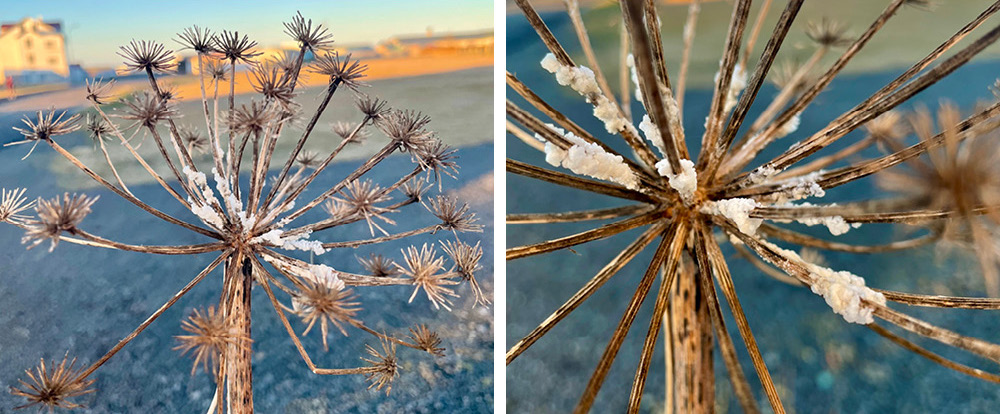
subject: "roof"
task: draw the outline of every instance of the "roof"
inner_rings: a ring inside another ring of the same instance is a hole
[[[447,33],[428,36],[424,35],[420,35],[400,36],[396,38],[396,41],[401,44],[418,45],[424,45],[438,41],[445,40],[452,40],[473,39],[487,37],[492,37],[494,34],[492,30],[486,31],[471,32],[459,33]]]
[[[22,25],[25,21],[30,19],[33,20],[38,21],[53,28],[55,33],[62,33],[62,23],[59,21],[42,21],[29,17],[27,17],[18,22],[6,23],[0,24],[0,33],[4,33],[11,29]]]

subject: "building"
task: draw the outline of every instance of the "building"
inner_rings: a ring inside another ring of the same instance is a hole
[[[0,27],[0,80],[10,76],[19,84],[31,84],[63,82],[68,80],[71,71],[67,62],[64,34],[63,35],[61,22],[49,22],[27,17],[16,23],[3,23]]]
[[[393,37],[376,44],[375,49],[380,55],[389,57],[394,56],[432,56],[455,55],[468,55],[473,54],[492,55],[494,46],[494,35],[492,31],[465,33],[456,33],[436,35],[428,31],[427,34],[419,36]]]

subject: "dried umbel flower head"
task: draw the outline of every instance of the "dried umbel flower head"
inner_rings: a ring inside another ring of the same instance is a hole
[[[226,352],[230,346],[245,348],[251,347],[251,340],[238,330],[233,321],[227,319],[224,312],[219,311],[213,306],[209,306],[207,310],[194,309],[186,320],[182,321],[181,328],[189,334],[175,336],[179,343],[174,349],[180,351],[182,355],[190,352],[194,360],[191,373],[193,376],[200,365],[205,372],[212,373],[218,365],[218,357]]]
[[[371,97],[367,95],[359,95],[356,100],[356,105],[360,111],[366,115],[369,118],[373,120],[380,120],[389,110],[387,102],[376,97]]]
[[[176,117],[179,115],[175,106],[168,100],[155,93],[144,91],[135,95],[130,99],[123,100],[126,106],[124,114],[120,115],[122,119],[134,121],[130,128],[138,126],[149,128],[155,126],[160,123]]]
[[[777,363],[758,344],[733,281],[754,276],[733,265],[726,252],[740,251],[767,275],[817,295],[846,322],[862,325],[923,357],[964,374],[996,383],[997,374],[959,364],[903,338],[916,335],[994,361],[1000,360],[1000,345],[945,329],[888,303],[944,308],[1000,309],[998,299],[890,291],[872,286],[886,283],[880,271],[870,281],[845,269],[830,256],[830,268],[794,251],[800,246],[850,253],[876,253],[922,246],[940,239],[938,234],[911,236],[880,244],[857,244],[861,237],[830,240],[867,223],[882,223],[877,231],[916,223],[949,221],[971,205],[976,215],[994,215],[1000,201],[980,198],[994,190],[973,189],[974,195],[935,185],[947,203],[935,205],[912,195],[882,199],[886,192],[857,190],[874,176],[927,154],[937,166],[928,170],[954,184],[972,177],[989,184],[1000,171],[978,172],[969,162],[975,153],[995,155],[997,148],[970,150],[958,144],[1000,127],[1000,102],[992,102],[964,118],[948,111],[938,117],[939,128],[916,125],[917,145],[888,147],[889,155],[872,155],[879,136],[896,134],[877,127],[868,134],[851,134],[959,69],[1000,38],[1000,28],[978,28],[1000,10],[994,3],[936,46],[921,48],[929,53],[847,112],[819,114],[828,124],[799,125],[804,116],[811,106],[826,89],[879,36],[908,0],[890,0],[860,36],[848,39],[843,26],[828,21],[810,26],[808,33],[817,44],[811,58],[778,82],[781,88],[775,96],[760,93],[778,58],[790,48],[786,37],[804,11],[803,0],[780,1],[783,11],[751,6],[751,0],[733,0],[725,43],[707,102],[686,103],[684,93],[700,2],[691,2],[684,30],[661,29],[655,1],[620,0],[623,50],[612,53],[593,50],[576,2],[566,2],[574,49],[582,45],[581,59],[569,53],[528,0],[514,0],[539,38],[527,44],[548,49],[538,57],[541,68],[524,67],[519,59],[508,59],[507,86],[520,97],[507,100],[508,132],[528,145],[513,151],[542,151],[545,161],[507,160],[507,172],[554,185],[621,200],[613,207],[579,211],[568,206],[596,202],[530,186],[512,186],[509,200],[532,200],[534,206],[557,206],[553,211],[508,215],[508,291],[519,291],[522,303],[545,302],[538,277],[551,278],[555,263],[543,255],[569,250],[586,259],[574,266],[575,255],[560,258],[557,266],[575,281],[595,254],[613,253],[571,297],[549,314],[533,314],[534,322],[506,352],[509,395],[531,391],[549,406],[565,382],[544,383],[557,368],[550,361],[566,359],[564,347],[527,351],[586,302],[605,284],[622,283],[619,277],[641,253],[654,250],[642,268],[617,324],[607,327],[611,336],[585,386],[581,387],[574,411],[641,411],[649,375],[663,365],[653,364],[662,337],[667,349],[669,412],[710,412],[715,408],[714,344],[719,344],[735,398],[743,412],[760,412],[758,400],[738,358],[728,321],[733,319],[772,412],[785,412],[783,397],[770,372]],[[626,407],[597,409],[594,405],[618,355],[639,355]],[[634,70],[633,85],[612,89],[598,56],[619,56],[614,67]],[[523,225],[575,222],[583,231],[536,241],[550,229],[518,232]],[[535,81],[547,72],[572,94],[538,93],[518,76]],[[642,349],[624,353],[626,338],[643,325]],[[808,234],[787,223],[826,227],[829,234]],[[681,54],[664,54],[666,43],[685,45]],[[516,311],[508,320],[514,327],[526,321]],[[909,178],[910,188],[936,188]],[[684,32],[683,39],[663,39],[664,33]],[[647,321],[638,310],[654,301]],[[968,207],[955,204],[955,197],[969,197]],[[989,235],[999,234],[996,223],[989,223]],[[705,125],[691,137],[690,124]],[[622,244],[609,238],[615,235],[628,238]],[[812,72],[822,73],[815,80],[806,78]],[[665,70],[679,62],[679,72]],[[628,145],[625,152],[609,143]],[[795,135],[791,146],[781,139]]]
[[[880,143],[895,143],[904,136],[907,130],[901,123],[902,115],[899,111],[888,111],[865,124],[864,127],[867,133]]]
[[[377,277],[387,277],[399,274],[399,269],[395,262],[391,259],[379,254],[371,253],[368,258],[359,257],[358,259],[360,263],[370,275]]]
[[[331,130],[343,139],[348,140],[349,143],[354,144],[362,144],[370,134],[368,130],[357,129],[356,125],[349,122],[341,121],[337,121],[331,125]]]
[[[54,359],[47,364],[45,360],[41,359],[39,365],[33,370],[29,369],[25,371],[29,381],[19,380],[19,387],[11,387],[11,394],[27,399],[28,403],[14,408],[19,409],[38,406],[39,410],[46,409],[51,413],[56,408],[71,409],[84,407],[69,400],[94,392],[92,386],[95,380],[89,379],[82,375],[84,370],[75,369],[76,359],[68,360],[68,353],[58,365]]]
[[[122,46],[117,54],[125,59],[124,63],[126,67],[127,71],[146,71],[149,73],[165,73],[171,71],[177,66],[174,59],[173,51],[165,48],[163,44],[157,42],[144,40],[138,41],[132,40],[128,45]]]
[[[331,86],[343,85],[355,90],[362,86],[367,85],[359,80],[367,75],[363,74],[367,69],[367,65],[361,64],[359,60],[351,61],[351,53],[341,58],[338,52],[330,53],[326,52],[316,58],[312,63],[311,71],[320,75],[329,76]]]
[[[407,110],[392,110],[382,115],[379,119],[377,125],[381,131],[398,144],[401,149],[414,155],[419,154],[427,150],[434,141],[433,134],[423,128],[431,121],[429,117],[419,112]]]
[[[215,36],[215,50],[222,54],[230,63],[238,61],[246,63],[252,63],[254,58],[262,54],[253,50],[257,45],[256,41],[251,41],[247,35],[240,36],[238,31],[231,31],[223,30]]]
[[[442,221],[443,228],[454,232],[483,232],[482,225],[477,224],[477,219],[475,213],[470,213],[468,204],[463,204],[459,207],[459,201],[453,197],[440,195],[430,199],[428,208],[432,213]]]
[[[843,47],[851,44],[852,40],[847,35],[847,26],[843,23],[823,17],[819,22],[811,21],[807,24],[806,32],[807,36],[819,45],[823,47]]]
[[[21,190],[3,191],[0,201],[0,221],[25,230],[24,243],[33,247],[49,239],[54,249],[60,240],[81,245],[149,254],[180,255],[199,261],[209,254],[215,257],[177,293],[86,370],[83,379],[105,363],[202,281],[212,279],[224,288],[216,303],[203,305],[182,323],[177,349],[194,356],[194,368],[204,366],[216,380],[214,405],[235,413],[253,413],[252,360],[251,334],[253,295],[264,295],[310,372],[320,375],[367,375],[375,388],[388,390],[398,371],[395,344],[436,354],[438,345],[429,334],[414,338],[378,333],[363,319],[383,317],[388,310],[374,309],[362,318],[360,310],[364,292],[375,289],[425,290],[434,308],[449,308],[457,284],[469,281],[477,266],[447,269],[434,244],[401,250],[408,268],[380,255],[397,252],[398,244],[412,237],[437,239],[441,224],[397,230],[430,215],[418,206],[426,180],[413,180],[428,168],[456,172],[448,147],[415,145],[424,137],[428,143],[433,133],[423,129],[429,119],[409,111],[398,128],[412,136],[387,139],[350,173],[330,180],[322,177],[347,145],[373,124],[381,122],[389,107],[380,98],[359,97],[351,134],[331,148],[313,140],[317,122],[334,103],[334,94],[352,93],[364,65],[334,56],[325,60],[334,82],[321,89],[321,103],[305,113],[291,103],[300,79],[299,65],[311,48],[321,48],[328,40],[325,30],[297,16],[287,27],[304,46],[284,65],[257,71],[255,96],[239,107],[235,102],[235,83],[247,81],[234,72],[241,63],[254,64],[254,43],[234,32],[222,32],[213,38],[209,31],[194,28],[179,35],[188,48],[209,52],[198,56],[206,75],[198,77],[202,100],[198,106],[206,124],[200,129],[178,124],[172,95],[158,74],[169,65],[161,45],[134,41],[123,53],[132,69],[145,69],[149,87],[126,101],[122,116],[155,140],[158,162],[149,162],[108,119],[100,86],[87,90],[92,109],[110,128],[94,124],[90,129],[121,143],[129,158],[111,157],[103,140],[97,141],[111,174],[101,175],[51,138],[77,130],[76,118],[39,113],[37,122],[28,119],[24,142],[43,143],[98,184],[144,212],[202,240],[188,245],[136,245],[101,237],[81,228],[96,199],[77,195],[29,203]],[[324,346],[342,352],[328,335],[330,324],[345,334],[357,332],[384,341],[381,353],[370,347],[366,365],[328,368],[315,365],[299,333],[319,324]],[[134,161],[136,170],[147,173],[176,207],[162,210],[141,199],[129,189],[115,164]],[[337,249],[370,249],[374,254],[366,269],[370,274],[353,274],[339,270],[356,264],[337,262],[324,254]],[[332,230],[355,224],[369,226],[371,237],[343,240],[321,240],[354,232]],[[412,168],[376,168],[397,152],[409,152]],[[313,120],[290,134],[293,120],[299,117]],[[219,97],[219,80],[230,79],[228,96]],[[309,213],[321,205],[331,216]],[[24,212],[34,206],[38,217],[25,217]],[[219,101],[228,98],[228,108],[218,111]],[[215,91],[206,91],[205,84],[215,80]],[[278,150],[279,140],[296,140]],[[210,49],[218,49],[225,62],[220,62]],[[185,214],[179,218],[172,214],[178,205]],[[206,152],[204,157],[191,156],[195,151]],[[290,322],[288,314],[302,318]],[[322,149],[317,154],[304,148]]]
[[[361,358],[370,365],[366,374],[367,380],[371,383],[368,388],[374,388],[381,391],[384,387],[387,396],[391,390],[392,383],[399,374],[399,367],[396,355],[396,344],[387,340],[381,342],[382,352],[366,344],[366,351],[370,356],[370,358]]]
[[[444,259],[438,256],[432,247],[425,244],[419,249],[412,245],[403,251],[403,256],[406,267],[397,265],[401,273],[410,279],[415,287],[410,298],[411,303],[421,289],[423,289],[428,298],[437,309],[441,307],[450,310],[451,303],[449,297],[458,297],[451,286],[459,284],[453,279],[455,274],[448,272],[444,272]]]
[[[228,61],[209,57],[204,60],[204,68],[202,71],[203,76],[206,77],[216,84],[219,82],[224,82],[228,80],[230,65]]]
[[[291,83],[291,77],[286,76],[286,72],[279,67],[274,65],[256,65],[251,70],[251,84],[256,92],[260,93],[265,99],[277,102],[283,110],[289,110],[298,105],[294,101],[295,93]]]
[[[115,79],[105,82],[103,77],[98,79],[86,79],[85,81],[87,94],[86,95],[86,99],[96,104],[106,104],[113,94],[111,92],[117,80]]]
[[[38,199],[35,206],[36,218],[26,220],[26,233],[22,240],[23,244],[29,244],[29,249],[47,240],[51,241],[50,253],[57,246],[63,232],[74,234],[78,232],[78,226],[86,216],[90,214],[92,206],[100,197],[91,197],[81,194],[73,194],[65,193],[61,199],[57,197],[53,199]]]
[[[319,25],[313,27],[311,18],[307,20],[298,12],[291,22],[283,23],[285,27],[285,33],[298,42],[301,48],[315,51],[330,48],[333,44],[332,36],[327,29]]]
[[[177,34],[179,38],[176,41],[182,45],[184,49],[192,50],[201,55],[209,54],[215,52],[214,46],[216,42],[214,35],[211,30],[194,25]]]
[[[457,164],[453,160],[457,158],[455,154],[456,150],[445,144],[439,140],[435,140],[426,146],[416,155],[420,164],[430,172],[434,173],[436,182],[441,186],[441,174],[443,173],[450,177],[455,178],[457,173]]]
[[[85,128],[88,134],[95,142],[109,140],[111,139],[110,135],[112,130],[110,125],[101,117],[99,115],[91,114],[87,114]]]
[[[267,127],[278,115],[278,111],[258,100],[251,100],[249,105],[243,104],[230,114],[228,121],[229,129],[237,134],[244,135],[250,134],[255,135],[261,134]]]
[[[0,188],[0,222],[22,223],[28,217],[20,214],[25,211],[34,207],[35,201],[28,201],[24,195],[26,188],[16,188],[9,190]]]
[[[431,331],[426,325],[422,324],[410,329],[410,338],[418,347],[431,354],[439,357],[444,356],[445,348],[440,347],[441,341],[440,337],[436,332]]]
[[[351,289],[347,289],[341,281],[333,281],[325,279],[306,279],[302,286],[292,299],[293,306],[292,311],[301,318],[306,327],[302,333],[303,336],[307,335],[317,322],[319,321],[324,350],[329,350],[328,342],[329,328],[330,323],[336,327],[344,336],[348,335],[344,325],[358,326],[359,322],[356,317],[361,308],[357,298]]]
[[[447,240],[443,242],[442,249],[451,259],[454,264],[453,272],[457,273],[465,280],[469,282],[475,296],[476,302],[485,306],[491,303],[490,299],[486,296],[475,277],[475,273],[481,270],[479,263],[483,255],[483,251],[478,241],[474,246],[460,241],[455,241]]]
[[[21,159],[25,159],[32,153],[39,142],[45,141],[49,141],[56,136],[65,135],[80,129],[78,122],[82,116],[79,113],[63,119],[67,111],[60,112],[56,117],[56,111],[53,110],[44,115],[42,111],[37,111],[37,120],[33,120],[25,115],[22,121],[28,128],[13,127],[13,129],[23,135],[25,139],[21,141],[17,141],[5,144],[4,147],[30,142],[33,144],[26,156]]]
[[[207,136],[203,135],[201,131],[189,125],[180,125],[177,129],[180,140],[187,148],[190,153],[204,153],[208,151],[209,142]]]
[[[1000,223],[993,206],[1000,206],[1000,144],[997,131],[982,132],[976,129],[961,132],[955,128],[961,118],[956,106],[942,102],[936,117],[940,130],[936,132],[934,118],[926,107],[920,107],[908,118],[913,130],[921,141],[932,140],[939,133],[944,137],[944,147],[928,151],[925,157],[912,158],[900,168],[886,170],[877,174],[878,183],[882,188],[910,199],[927,209],[955,211],[940,230],[946,240],[964,242],[969,239],[978,258],[988,294],[992,297],[1000,297],[1000,275],[996,272],[1000,261],[1000,248],[995,241],[994,230]],[[931,221],[926,224],[936,227],[941,222]],[[987,214],[980,214],[985,207]]]

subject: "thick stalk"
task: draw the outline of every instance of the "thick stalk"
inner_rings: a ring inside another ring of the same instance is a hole
[[[251,259],[239,254],[227,262],[225,286],[228,290],[228,294],[224,295],[224,300],[229,302],[221,304],[226,311],[227,319],[241,335],[248,340],[251,336],[251,289],[253,282],[253,275]],[[252,348],[250,344],[236,343],[228,345],[225,357],[227,386],[226,391],[230,414],[253,414],[252,370],[251,365]]]
[[[667,311],[671,328],[670,337],[673,361],[673,387],[672,392],[676,413],[714,413],[714,386],[712,326],[707,304],[695,272],[685,266],[680,266],[683,270],[678,273]]]

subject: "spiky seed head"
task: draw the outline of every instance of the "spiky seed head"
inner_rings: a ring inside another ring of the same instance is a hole
[[[178,134],[183,144],[188,148],[189,152],[203,153],[207,151],[209,143],[207,137],[200,132],[202,131],[187,125],[178,125]]]
[[[312,169],[318,167],[321,162],[320,156],[318,152],[307,150],[303,150],[298,156],[295,161],[299,165],[304,168],[308,169]]]
[[[368,258],[358,258],[359,262],[371,276],[380,277],[387,277],[397,275],[400,273],[395,262],[388,258],[379,254],[371,253]]]
[[[207,57],[204,61],[204,67],[201,72],[203,76],[208,77],[213,82],[217,83],[227,81],[230,69],[229,62],[222,59],[217,59],[213,57]]]
[[[353,144],[362,144],[371,133],[365,129],[361,129],[356,132],[354,131],[356,126],[348,122],[342,121],[337,121],[331,125],[331,130],[343,139],[349,139],[348,143]],[[354,133],[353,137],[350,135]]]
[[[29,249],[34,247],[46,240],[51,240],[50,253],[58,244],[60,235],[64,232],[74,233],[81,222],[91,211],[91,207],[100,197],[89,197],[83,194],[73,194],[65,193],[62,199],[58,197],[48,200],[38,199],[35,206],[37,217],[26,221],[27,228],[26,233],[22,239],[23,244],[29,244]]]
[[[460,241],[455,241],[447,240],[442,244],[442,249],[451,259],[455,265],[455,271],[462,276],[463,280],[473,280],[475,272],[482,269],[479,263],[483,255],[483,251],[478,241],[474,246]]]
[[[459,208],[458,200],[454,197],[439,195],[429,200],[429,210],[442,221],[442,226],[446,229],[456,232],[483,232],[482,225],[477,224],[477,220],[475,213],[469,213],[469,206],[463,203]]]
[[[812,40],[822,47],[843,47],[851,44],[853,40],[847,36],[847,26],[841,22],[833,20],[823,17],[819,22],[811,21],[807,23],[806,31],[806,35]]]
[[[329,49],[333,44],[332,36],[324,26],[318,25],[313,28],[311,19],[305,20],[299,11],[295,16],[293,16],[292,21],[283,23],[285,27],[285,33],[298,42],[301,48],[309,49],[314,51],[318,50]]]
[[[359,95],[356,99],[356,105],[360,111],[366,115],[369,119],[378,120],[382,118],[389,110],[386,101],[380,99],[376,97],[370,97],[366,95]]]
[[[366,344],[366,351],[371,358],[360,358],[369,364],[370,371],[365,374],[368,381],[371,383],[367,389],[375,388],[380,391],[384,388],[387,396],[391,390],[391,385],[394,380],[399,374],[399,367],[396,355],[396,344],[385,339],[381,343],[382,352]]]
[[[228,31],[224,30],[215,36],[215,49],[225,57],[229,62],[240,61],[247,63],[251,63],[255,57],[262,54],[253,50],[257,45],[256,41],[251,41],[246,35],[240,36],[238,31]]]
[[[172,349],[180,350],[182,355],[190,352],[194,360],[191,373],[193,376],[199,365],[207,372],[213,372],[218,363],[218,356],[226,351],[229,346],[250,347],[251,340],[226,318],[224,312],[218,311],[213,305],[206,310],[194,309],[187,319],[183,321],[181,327],[189,335],[179,335],[175,337],[180,343]]]
[[[12,127],[17,131],[24,136],[26,141],[47,141],[56,136],[68,134],[81,128],[78,122],[82,116],[79,113],[63,119],[67,111],[63,111],[56,117],[56,111],[50,110],[46,115],[41,111],[37,111],[37,120],[33,120],[26,115],[21,120],[28,128]]]
[[[177,34],[179,39],[175,40],[182,45],[182,49],[186,49],[193,50],[199,54],[204,55],[216,52],[214,48],[215,43],[215,35],[208,29],[193,25],[192,27],[186,28],[180,33]]]
[[[444,308],[450,311],[451,301],[447,297],[458,297],[451,287],[460,283],[452,278],[453,274],[449,272],[445,273],[438,273],[443,270],[444,263],[443,258],[437,256],[432,245],[424,244],[419,250],[413,245],[402,251],[406,267],[397,264],[401,273],[412,280],[412,283],[415,287],[409,301],[412,302],[419,290],[423,289],[427,297],[436,308]]]
[[[425,193],[430,189],[430,185],[424,177],[419,177],[406,181],[400,188],[400,192],[409,199],[413,201],[420,201]]]
[[[294,313],[307,325],[302,335],[307,335],[318,321],[320,325],[324,350],[328,350],[328,344],[329,324],[334,325],[344,336],[348,335],[345,329],[344,324],[356,326],[360,323],[356,318],[357,314],[361,309],[360,302],[356,301],[357,297],[352,290],[343,288],[343,283],[335,284],[324,278],[315,280],[305,279],[302,287],[292,299]]]
[[[167,102],[175,102],[180,100],[179,89],[176,84],[170,83],[159,85],[159,95],[161,99]]]
[[[251,84],[254,90],[267,98],[276,101],[285,111],[298,105],[294,100],[296,95],[290,77],[285,76],[285,72],[281,68],[276,65],[254,65],[251,69]]]
[[[454,264],[453,271],[459,274],[462,278],[469,283],[474,295],[476,303],[486,307],[491,303],[490,298],[484,293],[475,276],[476,272],[482,269],[479,263],[483,254],[479,241],[473,246],[463,242],[446,240],[443,244],[442,249],[452,260]]]
[[[797,95],[805,91],[806,87],[815,83],[816,77],[810,74],[806,74],[800,77],[794,85],[790,85],[802,67],[800,63],[790,60],[786,60],[776,66],[772,71],[768,79],[772,83],[779,89],[792,88],[792,94]]]
[[[266,128],[268,124],[278,116],[277,112],[258,100],[251,100],[250,105],[242,104],[228,116],[228,127],[233,131],[240,135],[251,134],[255,135],[263,132]]]
[[[343,85],[357,91],[359,87],[368,85],[358,80],[366,76],[364,73],[367,69],[367,65],[362,65],[359,60],[351,61],[351,54],[348,54],[341,59],[338,52],[329,53],[325,52],[313,61],[310,70],[314,73],[322,75],[329,76],[331,85]]]
[[[454,162],[456,150],[445,144],[438,139],[434,139],[430,144],[424,147],[421,151],[416,154],[419,160],[418,163],[422,166],[427,169],[428,173],[433,172],[440,190],[442,173],[452,178],[456,178],[458,171],[457,164]]]
[[[87,91],[86,99],[98,105],[105,104],[112,96],[111,92],[117,79],[115,79],[105,82],[103,76],[102,78],[93,80],[89,79],[85,80],[86,86],[86,93]]]
[[[328,213],[330,218],[334,220],[342,220],[354,215],[354,211],[353,207],[343,200],[338,198],[332,197],[323,204],[323,209]]]
[[[104,118],[96,114],[87,114],[85,128],[88,134],[94,142],[110,140],[109,134],[111,134],[112,129],[104,119]]]
[[[444,355],[445,348],[440,347],[441,339],[437,332],[431,331],[426,325],[422,324],[410,328],[410,338],[413,342],[416,345],[426,352],[439,357],[445,356]]]
[[[27,188],[15,188],[11,190],[0,189],[0,222],[21,223],[29,217],[19,214],[34,207],[35,201],[28,201],[24,194]]]
[[[11,394],[27,399],[28,403],[14,408],[19,409],[37,406],[41,409],[47,408],[50,413],[56,408],[69,409],[80,408],[84,406],[70,401],[70,400],[96,391],[91,387],[96,380],[80,378],[83,370],[75,367],[76,359],[68,360],[68,353],[58,365],[54,359],[47,364],[45,360],[41,359],[39,365],[33,369],[24,370],[29,380],[18,380],[20,386],[11,388]]]
[[[297,62],[297,55],[293,53],[281,53],[265,64],[279,68],[283,73],[290,73],[294,72]],[[299,80],[301,81],[302,75],[300,72]]]
[[[879,143],[894,141],[901,139],[906,133],[906,128],[901,124],[902,116],[899,111],[888,111],[883,114],[873,119],[864,125],[865,131]]]
[[[154,72],[161,73],[165,73],[172,70],[177,66],[174,62],[174,58],[173,51],[165,48],[163,44],[153,41],[139,41],[131,40],[128,45],[120,47],[120,51],[117,54],[126,60],[124,62],[127,72],[142,71],[148,70]]]
[[[352,215],[359,215],[365,218],[370,228],[371,233],[374,235],[374,229],[378,229],[384,234],[389,234],[372,220],[377,218],[386,223],[394,225],[394,221],[381,215],[394,211],[376,204],[390,200],[389,195],[384,193],[381,187],[370,180],[356,180],[347,184],[346,189],[346,193],[343,200],[349,206]]]
[[[162,99],[162,97],[148,91],[143,91],[132,98],[124,101],[126,106],[125,111],[121,118],[134,121],[132,126],[138,126],[153,127],[159,123],[179,116],[176,107],[168,100]]]
[[[430,118],[418,112],[408,110],[404,111],[400,110],[392,110],[380,117],[376,125],[390,138],[398,143],[401,149],[414,155],[421,153],[421,151],[426,151],[427,147],[433,143],[433,133],[427,131],[423,128],[430,122]]]

